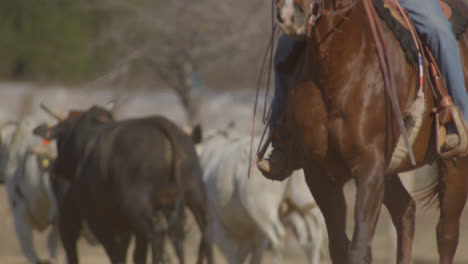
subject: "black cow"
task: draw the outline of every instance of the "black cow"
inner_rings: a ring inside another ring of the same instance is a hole
[[[152,245],[153,264],[162,260],[161,254],[163,245],[162,215],[166,217],[171,238],[175,243],[175,247],[181,263],[183,264],[184,204],[192,211],[202,234],[197,263],[202,263],[205,258],[212,264],[212,251],[206,235],[207,217],[205,210],[205,195],[200,166],[192,139],[174,124],[168,120],[159,116],[119,121],[114,121],[111,113],[103,108],[95,106],[84,112],[71,112],[67,118],[50,128],[42,126],[35,129],[34,133],[48,139],[57,139],[58,154],[52,179],[52,185],[58,202],[60,234],[69,264],[78,263],[76,244],[83,219],[87,222],[91,230],[103,246],[112,263],[125,263],[126,253],[131,236],[134,235],[136,243],[133,258],[135,264],[146,263],[148,242]]]

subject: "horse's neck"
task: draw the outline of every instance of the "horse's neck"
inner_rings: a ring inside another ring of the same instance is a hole
[[[362,4],[357,2],[349,12],[341,13],[339,11],[351,6],[355,0],[336,0],[335,7],[332,0],[326,2],[324,8],[328,13],[322,16],[312,34],[311,38],[308,38],[306,51],[307,53],[307,69],[311,66],[315,69],[313,73],[318,78],[320,74],[319,70],[327,60],[321,60],[334,52],[350,52],[349,45],[365,45],[364,41],[374,41],[370,30],[364,30],[368,25],[366,13]],[[344,47],[340,50],[337,50],[337,47]],[[334,15],[334,11],[339,12]],[[366,34],[364,38],[362,34]]]
[[[355,0],[335,0],[337,4],[333,5],[333,0],[326,1],[323,9],[325,12],[321,17],[317,24],[315,31],[315,37],[319,44],[321,49],[325,49],[331,46],[336,48],[336,45],[333,45],[334,41],[338,41],[338,45],[345,47],[354,42],[362,43],[361,42],[373,39],[366,10],[362,1],[355,2]],[[365,39],[362,38],[365,34]]]

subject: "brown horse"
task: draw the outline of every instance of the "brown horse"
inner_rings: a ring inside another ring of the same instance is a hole
[[[306,42],[306,47],[295,68],[283,124],[290,144],[289,163],[293,169],[303,168],[307,177],[307,183],[325,218],[327,226],[331,259],[336,264],[353,264],[372,263],[371,244],[382,203],[388,208],[397,232],[398,241],[397,252],[397,263],[410,263],[414,230],[415,202],[399,180],[398,173],[424,165],[435,151],[434,117],[430,110],[434,106],[430,89],[426,89],[426,106],[420,131],[412,145],[417,165],[411,166],[408,157],[394,169],[389,170],[390,160],[401,134],[385,87],[374,40],[363,2],[354,0],[315,0],[316,8],[327,11],[317,22]],[[432,192],[438,195],[440,206],[440,217],[437,227],[437,238],[440,262],[444,264],[452,263],[458,243],[459,231],[459,220],[464,207],[468,191],[468,178],[464,173],[468,168],[468,158],[439,160],[439,179]],[[383,24],[384,37],[394,68],[394,79],[401,112],[405,114],[414,103],[418,82],[417,65],[408,63],[404,52],[390,30]],[[308,31],[305,22],[309,20],[311,0],[279,0],[277,4],[277,16],[281,17],[284,12],[295,12],[293,19],[277,21],[287,33],[304,34]],[[357,189],[355,200],[353,236],[351,242],[345,233],[346,217],[346,205],[342,186],[350,179],[354,179]],[[465,73],[468,73],[468,34],[464,33],[459,40]]]

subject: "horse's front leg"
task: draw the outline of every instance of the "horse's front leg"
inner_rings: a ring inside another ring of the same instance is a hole
[[[457,164],[450,160],[444,160],[439,163],[439,185],[440,191],[439,195],[440,207],[440,216],[437,228],[437,240],[440,260],[439,264],[451,264],[455,254],[458,243],[459,235],[459,223],[462,212],[466,202],[467,194],[467,185],[466,172],[468,169],[468,160],[467,158],[457,161]]]
[[[327,172],[316,167],[309,166],[304,168],[305,176],[308,187],[312,194],[324,217],[327,229],[328,235],[330,256],[333,264],[341,264],[346,263],[346,256],[349,244],[349,240],[346,234],[346,202],[343,191],[343,185],[338,185],[327,179]]]
[[[398,175],[387,175],[385,179],[385,185],[384,204],[388,209],[397,232],[397,264],[407,264],[411,263],[411,253],[415,227],[415,217],[416,205],[414,200],[407,191],[403,185]]]
[[[371,245],[377,220],[379,215],[384,195],[384,169],[383,162],[378,162],[375,156],[367,159],[361,158],[367,162],[362,162],[354,167],[353,171],[357,189],[356,194],[356,200],[354,214],[354,229],[353,238],[348,253],[348,260],[347,264],[357,264],[372,263]]]

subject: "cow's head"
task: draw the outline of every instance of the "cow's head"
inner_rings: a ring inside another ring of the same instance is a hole
[[[66,118],[57,118],[59,122],[57,124],[50,126],[46,124],[43,124],[35,128],[33,132],[36,135],[41,137],[46,140],[56,140],[57,144],[58,156],[62,152],[66,150],[67,147],[73,147],[80,141],[84,140],[92,134],[96,127],[110,122],[114,120],[112,114],[106,109],[98,106],[94,106],[86,111],[70,110]],[[44,109],[48,109],[44,105],[40,105]],[[50,109],[45,111],[50,112]],[[81,124],[78,127],[77,124]]]
[[[102,124],[110,122],[114,120],[112,113],[108,109],[97,106],[92,106],[89,110],[85,111],[81,110],[69,110],[67,117],[62,117],[63,115],[56,113],[49,108],[43,104],[41,104],[41,108],[58,120],[58,123],[54,125],[42,124],[34,129],[33,133],[36,135],[41,137],[46,140],[55,140],[59,141],[65,138],[67,134],[71,133],[71,131],[74,127],[76,123],[80,120],[85,119],[84,123],[89,123],[88,125],[98,124]]]
[[[87,139],[91,137],[98,127],[107,123],[113,121],[113,116],[108,110],[101,107],[95,106],[86,111],[79,111],[75,110],[69,111],[68,115],[62,118],[59,114],[54,113],[44,105],[40,105],[44,110],[56,118],[59,121],[54,125],[43,124],[37,127],[33,130],[33,134],[41,137],[46,140],[56,140],[57,152],[57,157],[55,161],[55,165],[51,174],[51,184],[58,201],[66,193],[69,188],[71,180],[77,170],[77,153],[83,152],[87,145]]]

